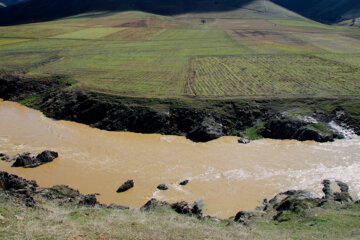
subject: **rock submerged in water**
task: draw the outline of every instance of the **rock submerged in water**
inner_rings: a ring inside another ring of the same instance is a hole
[[[184,186],[188,184],[189,182],[189,180],[185,180],[181,182],[180,181],[179,185]]]
[[[11,161],[10,157],[6,154],[4,153],[0,153],[0,160],[3,161],[10,162]]]
[[[33,168],[44,164],[52,161],[58,157],[58,153],[53,151],[46,150],[41,153],[37,155],[35,153],[31,152],[27,152],[20,154],[15,155],[12,159],[14,162],[12,166],[15,167]]]
[[[161,184],[157,186],[157,189],[162,190],[168,190],[168,185],[166,184]]]
[[[128,180],[122,184],[117,190],[116,192],[119,193],[124,192],[134,187],[134,181],[132,180]]]

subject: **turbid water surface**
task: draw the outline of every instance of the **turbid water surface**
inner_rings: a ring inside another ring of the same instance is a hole
[[[325,143],[271,140],[267,139],[253,142],[247,145],[238,144],[236,137],[226,137],[206,143],[195,143],[183,137],[152,134],[140,134],[124,132],[110,132],[92,128],[86,125],[65,121],[57,121],[47,118],[40,112],[12,102],[0,102],[0,151],[11,155],[27,151],[41,152],[46,149],[58,151],[60,157],[53,162],[34,169],[12,168],[10,163],[0,162],[0,169],[37,181],[40,186],[46,187],[58,184],[65,184],[77,189],[84,193],[100,193],[99,200],[104,203],[115,203],[137,208],[153,197],[172,202],[183,200],[191,202],[195,200],[204,200],[205,213],[222,217],[232,216],[239,210],[248,210],[260,205],[263,199],[272,197],[276,193],[290,189],[305,189],[314,191],[320,195],[322,187],[320,183],[323,178],[340,179],[349,183],[354,192],[360,192],[360,137],[350,140],[339,140],[333,143]],[[134,179],[135,187],[127,192],[118,194],[116,190],[127,179]],[[156,186],[161,183],[169,184],[169,191],[157,191]],[[188,178],[191,182],[185,186],[178,186],[179,182]]]

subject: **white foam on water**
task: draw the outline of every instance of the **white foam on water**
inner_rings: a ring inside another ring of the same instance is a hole
[[[356,135],[354,131],[354,130],[345,125],[341,126],[336,123],[335,121],[332,121],[327,124],[333,129],[333,130],[340,134],[346,139],[351,139],[355,137]]]

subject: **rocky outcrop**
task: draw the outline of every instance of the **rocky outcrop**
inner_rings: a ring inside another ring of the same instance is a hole
[[[199,142],[204,142],[219,138],[220,137],[224,136],[222,123],[215,122],[217,121],[212,117],[205,117],[199,125],[194,126],[191,130],[187,135],[188,138],[194,141]]]
[[[325,132],[315,128],[310,124],[308,122],[296,120],[286,119],[274,119],[269,121],[265,123],[265,128],[261,134],[263,136],[266,138],[281,139],[294,139],[302,141],[313,140],[319,142],[325,142],[334,141],[335,138],[340,138],[337,134],[329,129]]]
[[[84,195],[77,190],[64,185],[58,185],[48,188],[40,188],[35,181],[29,181],[27,180],[12,174],[8,174],[7,172],[0,171],[0,193],[2,192],[16,199],[20,202],[24,203],[28,207],[36,207],[37,201],[42,201],[42,199],[50,200],[62,205],[68,204],[73,205],[89,207],[99,207],[124,210],[129,208],[129,207],[113,204],[109,205],[101,204],[97,201],[96,194],[92,194]]]
[[[324,198],[325,199],[331,200],[343,203],[348,203],[353,202],[353,198],[352,197],[349,193],[349,186],[345,183],[341,181],[337,180],[335,182],[338,186],[340,188],[340,192],[334,192],[334,190],[332,188],[332,182],[329,180],[324,180],[322,183],[324,187],[323,186],[323,191],[325,195]]]
[[[15,175],[9,174],[5,172],[0,171],[0,190],[2,190],[8,193],[10,193],[14,196],[20,199],[24,202],[26,206],[31,207],[35,206],[35,202],[33,196],[34,192],[37,190],[38,186],[36,182],[34,181],[29,181]]]
[[[265,199],[262,206],[257,207],[255,211],[239,211],[234,218],[234,221],[247,225],[252,219],[261,217],[274,220],[280,222],[291,220],[292,217],[295,217],[299,214],[304,214],[306,211],[317,208],[322,208],[328,204],[336,206],[353,203],[353,200],[349,193],[349,186],[345,183],[340,181],[336,181],[339,187],[341,192],[336,192],[332,187],[332,183],[330,180],[322,180],[324,197],[320,198],[316,197],[313,193],[305,190],[290,190],[276,195],[270,200]]]
[[[170,205],[168,202],[164,201],[160,201],[154,198],[151,199],[144,205],[140,208],[140,211],[152,211],[158,208],[167,207],[171,206]]]
[[[51,162],[58,157],[58,153],[53,151],[46,150],[41,153],[37,155],[36,154],[31,152],[27,152],[20,154],[15,155],[12,159],[14,162],[12,166],[14,167],[18,167],[31,168],[37,167],[46,163]]]
[[[93,207],[98,204],[99,204],[96,198],[95,194],[91,194],[87,195],[83,196],[83,197],[79,202],[78,204],[81,205]]]
[[[171,205],[172,209],[174,209],[177,213],[182,214],[188,215],[190,216],[194,216],[198,218],[202,218],[203,215],[202,210],[202,205],[203,205],[201,201],[196,201],[192,204],[190,204],[184,201],[180,202],[178,202]]]
[[[197,217],[198,218],[202,218],[203,216],[202,209],[203,205],[201,201],[196,201],[192,204],[190,204],[184,201],[179,202],[171,204],[167,202],[163,201],[159,201],[153,198],[154,199],[149,200],[145,205],[140,208],[141,211],[151,211],[155,210],[159,208],[167,207],[172,209],[176,212],[180,214]]]
[[[122,184],[117,190],[117,191],[115,192],[120,193],[124,192],[134,187],[134,181],[132,180],[128,180]]]

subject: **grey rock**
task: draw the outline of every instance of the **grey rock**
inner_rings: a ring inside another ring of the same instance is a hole
[[[240,137],[238,140],[239,143],[244,144],[249,144],[250,143],[250,139],[246,137]]]
[[[336,181],[336,182],[340,189],[342,193],[348,193],[349,189],[349,186],[345,183],[341,181],[337,180]]]
[[[338,202],[345,203],[349,203],[353,202],[353,198],[351,196],[348,192],[335,192],[333,195],[333,199]]]
[[[333,191],[331,187],[331,181],[326,179],[322,181],[323,186],[324,186],[322,190],[325,195],[324,198],[327,199],[333,199]]]

